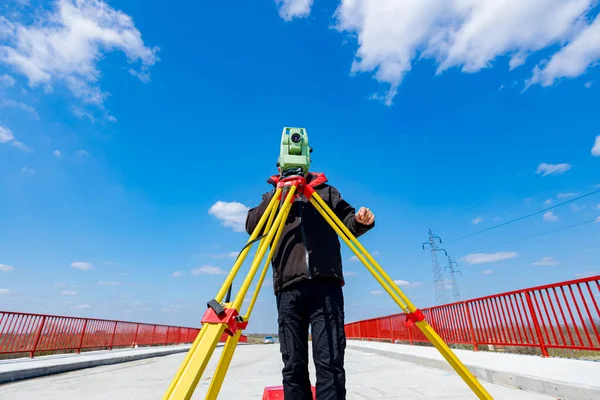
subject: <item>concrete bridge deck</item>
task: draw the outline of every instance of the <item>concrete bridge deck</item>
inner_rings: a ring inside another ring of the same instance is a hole
[[[0,399],[22,400],[53,399],[59,400],[80,399],[90,400],[103,399],[119,400],[160,399],[175,372],[185,356],[184,352],[157,357],[91,368],[8,383],[0,386]],[[404,346],[390,344],[349,341],[346,360],[348,399],[404,399],[475,399],[474,395],[456,373],[422,361],[427,358],[413,358],[412,362],[401,359]],[[278,345],[241,345],[237,348],[219,398],[224,400],[255,399],[260,400],[265,386],[281,384],[281,360]],[[584,381],[574,383],[573,395],[543,394],[492,382],[483,379],[479,380],[495,399],[525,400],[560,399],[592,399],[587,392],[578,393],[577,388],[585,384],[585,379],[591,379],[590,388],[594,382],[600,363],[577,361],[569,366],[580,370],[570,370],[571,376],[584,376]],[[222,348],[217,349],[192,399],[203,399],[205,395]],[[515,356],[524,357],[533,363],[550,361],[548,369],[553,370],[554,361],[533,356]],[[309,370],[314,385],[315,374],[311,359]],[[487,356],[477,352],[476,357],[482,359]],[[412,347],[413,353],[422,351],[417,347]],[[515,365],[516,370],[524,367]],[[493,358],[497,354],[487,354]],[[426,352],[432,349],[422,348]],[[462,360],[466,363],[472,360]]]

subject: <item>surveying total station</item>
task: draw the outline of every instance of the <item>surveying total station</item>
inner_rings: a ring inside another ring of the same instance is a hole
[[[405,322],[408,326],[415,324],[438,350],[479,399],[493,399],[490,395],[427,322],[423,313],[415,307],[395,283],[367,251],[306,180],[310,164],[310,154],[313,150],[309,147],[306,129],[285,127],[282,134],[280,152],[278,163],[280,174],[275,193],[267,208],[237,259],[215,297],[207,303],[207,309],[201,320],[201,329],[164,395],[163,400],[187,400],[191,398],[223,334],[228,337],[210,384],[205,399],[216,400],[240,337],[247,325],[270,264],[274,250],[278,242],[293,201],[303,195],[324,218],[402,310],[406,316]],[[224,297],[230,289],[250,248],[255,242],[259,242],[258,249],[239,291],[232,302]],[[244,315],[240,312],[243,301],[253,281],[268,248],[270,248],[268,257],[265,261],[248,308]],[[260,237],[260,232],[266,232]]]

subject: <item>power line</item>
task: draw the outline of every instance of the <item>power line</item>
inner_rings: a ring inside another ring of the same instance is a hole
[[[475,205],[471,206],[455,215],[441,221],[440,224],[442,224],[452,220],[460,216],[465,214],[470,211],[483,205],[491,201],[497,197],[499,196],[499,194],[495,194],[489,198]]]
[[[453,240],[457,241],[473,236],[504,226],[508,225],[533,216],[555,208],[589,196],[600,192],[600,189],[593,191],[588,193],[574,198],[558,204],[526,215],[503,223],[475,232],[471,234],[465,235]]]
[[[594,254],[598,254],[598,250],[592,251],[581,251],[584,250],[589,250],[596,249],[600,248],[600,245],[596,246],[589,247],[572,250],[564,251],[556,253],[552,252],[546,253],[552,256],[551,257],[559,260],[563,260],[576,257]],[[522,265],[533,261],[539,260],[539,256],[532,257],[530,256],[523,258],[517,257],[509,259],[503,260],[502,261],[503,264],[508,264],[516,262]]]
[[[531,235],[516,239],[479,247],[471,251],[475,251],[488,248],[511,243],[520,242],[528,239],[537,237],[542,236],[553,233],[569,229],[583,225],[595,222],[597,220],[595,219],[585,221],[581,222],[567,226],[548,231],[546,231]]]

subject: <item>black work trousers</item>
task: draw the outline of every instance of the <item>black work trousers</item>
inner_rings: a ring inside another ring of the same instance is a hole
[[[310,325],[312,338],[312,350],[316,373],[316,400],[345,400],[346,396],[344,361],[346,342],[344,327],[344,302],[342,288],[339,281],[326,281],[312,280],[299,283],[276,294],[277,302],[280,348],[284,365],[282,370],[284,394],[285,400],[312,400],[312,395],[308,367],[308,336]]]

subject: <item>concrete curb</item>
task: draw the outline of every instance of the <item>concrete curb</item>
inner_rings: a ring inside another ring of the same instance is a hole
[[[14,365],[14,369],[9,369],[4,371],[0,370],[0,384],[10,383],[22,380],[35,378],[94,367],[141,360],[149,358],[165,356],[189,351],[190,346],[178,346],[170,349],[162,348],[151,351],[142,352],[128,351],[115,351],[106,358],[107,352],[95,358],[88,353],[81,354],[76,356],[68,357],[65,362],[65,357],[53,359],[49,357],[42,360],[31,359],[21,362],[12,362],[5,365]],[[26,364],[34,364],[30,366]]]
[[[600,386],[587,386],[568,382],[551,380],[540,377],[514,373],[468,364],[470,363],[464,362],[468,369],[479,379],[492,383],[516,388],[556,397],[561,400],[589,400],[600,399]],[[425,366],[444,370],[454,372],[454,370],[446,360],[440,360],[419,356],[364,347],[348,343],[347,348],[360,351],[367,353],[373,353],[392,358]]]

